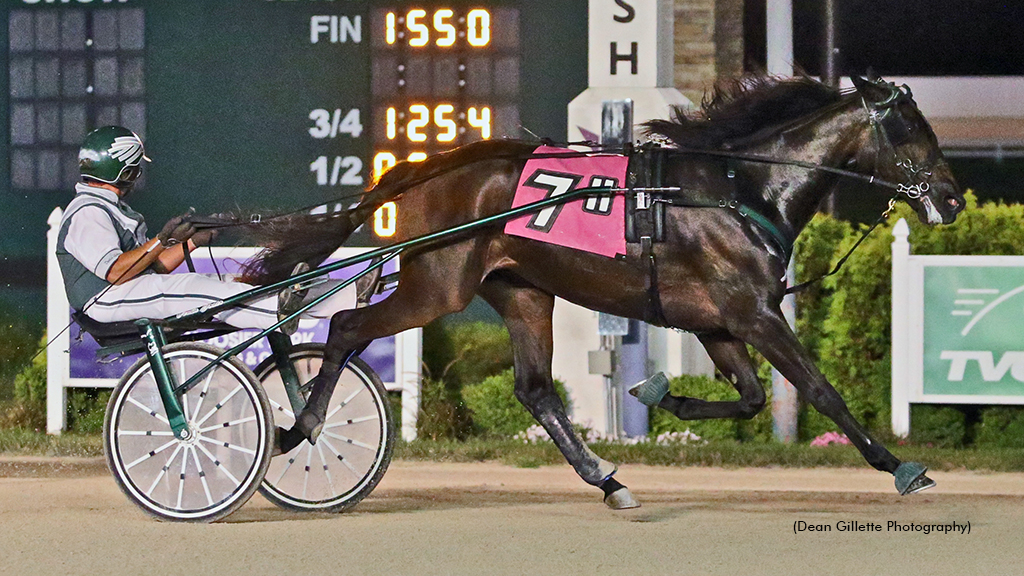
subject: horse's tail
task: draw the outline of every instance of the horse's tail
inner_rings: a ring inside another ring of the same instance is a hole
[[[270,218],[261,222],[247,225],[247,235],[265,249],[243,265],[241,280],[248,283],[259,285],[271,284],[288,278],[297,263],[305,262],[314,267],[318,266],[348,239],[354,231],[372,215],[381,205],[393,199],[414,184],[411,177],[413,171],[408,163],[401,163],[387,172],[376,185],[369,189],[357,205],[348,209],[324,214],[299,214]]]

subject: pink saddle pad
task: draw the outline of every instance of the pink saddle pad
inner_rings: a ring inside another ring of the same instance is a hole
[[[624,212],[626,203],[621,193],[611,196],[582,198],[568,203],[547,208],[536,213],[506,222],[504,233],[611,257],[626,253]],[[595,155],[584,157],[548,158],[534,158],[527,161],[517,186],[512,204],[513,208],[585,187],[623,187],[629,158],[621,155]],[[535,154],[574,153],[569,149],[541,146],[534,150]]]

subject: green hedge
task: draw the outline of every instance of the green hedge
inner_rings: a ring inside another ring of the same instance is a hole
[[[14,377],[13,386],[13,398],[0,407],[0,429],[20,429],[32,431],[44,431],[46,424],[46,353],[37,356]],[[68,391],[66,420],[68,431],[87,434],[101,432],[105,415],[106,404],[110,394],[110,390],[90,389],[77,389]],[[45,333],[39,345],[45,345],[46,339]]]
[[[514,370],[510,368],[499,374],[489,377],[477,384],[466,386],[462,389],[462,396],[471,414],[472,420],[478,431],[494,436],[512,436],[527,429],[537,423],[534,419],[514,395]],[[554,383],[556,391],[568,410],[571,405],[563,383],[555,379]]]
[[[975,429],[975,443],[980,446],[1002,448],[1024,448],[1024,407],[990,407],[982,411],[980,420]]]
[[[417,427],[419,437],[434,439],[464,439],[478,431],[461,392],[465,386],[479,383],[512,367],[512,355],[509,334],[503,325],[480,322],[453,324],[436,321],[424,328],[423,350],[424,377],[421,390],[421,403]]]
[[[914,254],[993,255],[1024,255],[1024,206],[991,202],[978,205],[976,197],[968,191],[966,208],[953,225],[930,227],[921,223],[906,203],[899,203],[894,214],[861,245],[840,272],[798,297],[798,335],[818,360],[818,365],[846,401],[852,414],[883,438],[891,433],[891,255],[892,229],[899,218],[905,218],[910,226],[910,241]],[[1015,409],[992,409],[984,411],[980,422],[969,421],[961,409],[953,407],[921,406],[913,409],[910,441],[943,446],[960,446],[971,441],[998,446],[1015,446],[1012,439],[997,440],[1014,430],[1024,430],[1024,422],[1018,424]],[[796,245],[797,281],[803,281],[828,268],[851,247],[863,231],[824,215],[817,215],[801,236]],[[814,410],[805,408],[801,415],[801,437],[807,439],[837,427]]]

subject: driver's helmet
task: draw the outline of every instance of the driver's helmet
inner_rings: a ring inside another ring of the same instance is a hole
[[[79,153],[79,168],[82,177],[118,186],[133,184],[140,174],[140,165],[143,160],[150,161],[145,155],[143,143],[137,134],[126,128],[118,126],[105,126],[94,130],[86,136]]]

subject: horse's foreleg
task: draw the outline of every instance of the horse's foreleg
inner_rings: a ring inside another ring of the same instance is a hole
[[[898,491],[905,494],[934,486],[933,482],[924,475],[925,467],[914,463],[903,463],[893,455],[880,443],[869,435],[866,429],[853,417],[843,399],[814,364],[779,310],[762,317],[749,325],[749,330],[742,338],[753,345],[798,391],[817,410],[834,421],[861,453],[869,464],[878,470],[895,474]]]
[[[502,316],[509,331],[513,348],[516,397],[542,426],[568,461],[583,480],[603,490],[606,504],[615,509],[633,508],[639,505],[627,488],[611,477],[616,471],[615,465],[601,458],[589,449],[573,428],[561,400],[555,390],[551,373],[552,348],[552,316],[554,299],[552,295],[512,278],[504,278],[491,276],[481,287],[479,293]]]
[[[658,405],[682,420],[691,420],[721,418],[752,418],[762,410],[766,401],[765,392],[743,342],[730,336],[714,335],[700,335],[698,337],[719,370],[733,385],[740,394],[740,399],[736,401],[723,401],[713,402],[690,397],[665,395]]]

